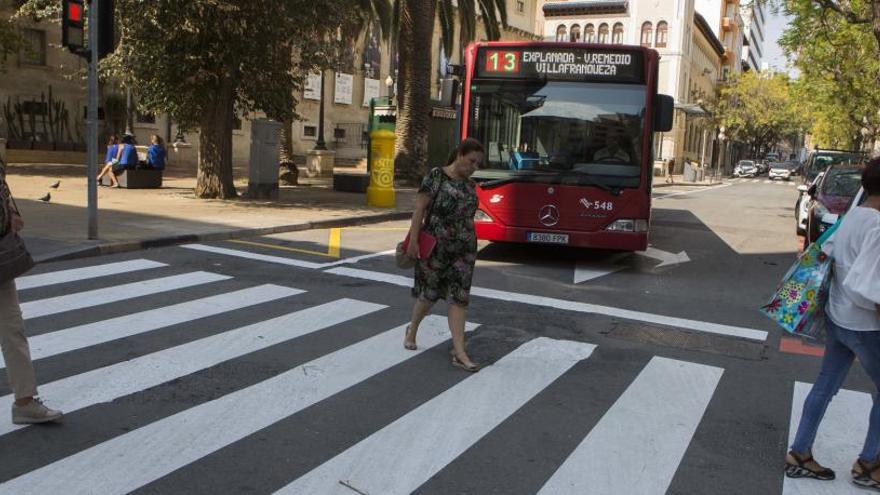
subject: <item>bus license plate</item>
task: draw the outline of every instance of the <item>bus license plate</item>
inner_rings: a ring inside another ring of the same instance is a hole
[[[565,234],[541,233],[528,233],[528,241],[536,243],[563,244],[569,244],[569,235]]]

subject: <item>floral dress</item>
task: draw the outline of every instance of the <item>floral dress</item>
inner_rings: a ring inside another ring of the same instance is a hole
[[[425,223],[425,230],[437,238],[437,244],[430,257],[417,263],[415,269],[415,282],[412,292],[414,297],[424,300],[434,302],[442,298],[453,304],[467,307],[477,251],[477,242],[473,221],[478,204],[475,185],[470,179],[452,179],[440,168],[434,168],[423,180],[419,192],[434,197],[433,207],[429,206],[431,214]]]

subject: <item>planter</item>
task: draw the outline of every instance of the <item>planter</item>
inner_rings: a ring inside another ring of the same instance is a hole
[[[11,149],[30,150],[32,142],[28,140],[7,140],[7,149]]]
[[[56,142],[54,149],[57,151],[76,151],[76,144],[69,142]]]

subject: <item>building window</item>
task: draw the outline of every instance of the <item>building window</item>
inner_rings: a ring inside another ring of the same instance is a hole
[[[641,35],[640,42],[641,46],[646,47],[650,47],[652,42],[653,32],[653,27],[652,23],[648,21],[649,22],[644,22],[641,28]]]
[[[308,139],[315,139],[317,136],[317,126],[313,125],[304,125],[302,129],[303,134],[303,138]]]
[[[593,24],[587,24],[584,29],[584,42],[591,43],[595,42],[595,30]]]
[[[579,42],[581,39],[581,29],[579,25],[576,24],[571,27],[570,34],[570,41],[573,42]]]
[[[21,54],[21,59],[24,64],[46,66],[46,34],[44,30],[30,29],[23,29],[22,34],[23,46]]]
[[[147,112],[143,112],[137,111],[136,114],[136,119],[137,123],[142,124],[156,124],[156,119],[155,114]]]
[[[523,0],[517,0],[516,5],[516,9],[517,13],[523,14],[525,11],[525,1]]]
[[[565,25],[559,25],[556,32],[556,40],[557,42],[566,41],[567,35],[567,30]]]
[[[656,38],[655,43],[655,47],[660,48],[664,48],[667,46],[668,26],[667,22],[663,21],[660,21],[657,26]]]
[[[609,39],[609,28],[607,24],[604,23],[599,26],[598,33],[598,42],[603,44],[608,43]]]
[[[613,28],[612,43],[617,44],[623,44],[624,32],[624,28],[622,23],[616,23]]]

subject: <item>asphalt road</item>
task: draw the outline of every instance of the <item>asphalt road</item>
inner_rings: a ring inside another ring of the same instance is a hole
[[[68,412],[63,424],[19,429],[0,417],[0,493],[337,493],[608,494],[612,493],[739,494],[851,493],[846,474],[864,435],[872,389],[861,369],[855,369],[830,409],[816,446],[816,455],[842,473],[833,483],[784,481],[780,466],[807,387],[816,376],[821,348],[785,338],[758,311],[797,254],[793,209],[797,193],[793,185],[749,179],[713,188],[672,187],[656,190],[650,250],[643,254],[622,254],[533,246],[481,245],[470,310],[469,353],[486,368],[472,376],[450,366],[443,305],[420,332],[419,352],[407,352],[400,345],[410,309],[409,274],[396,268],[389,252],[403,235],[404,221],[360,228],[305,232],[154,250],[40,266],[19,285],[44,400]],[[1,401],[10,401],[4,378]]]

